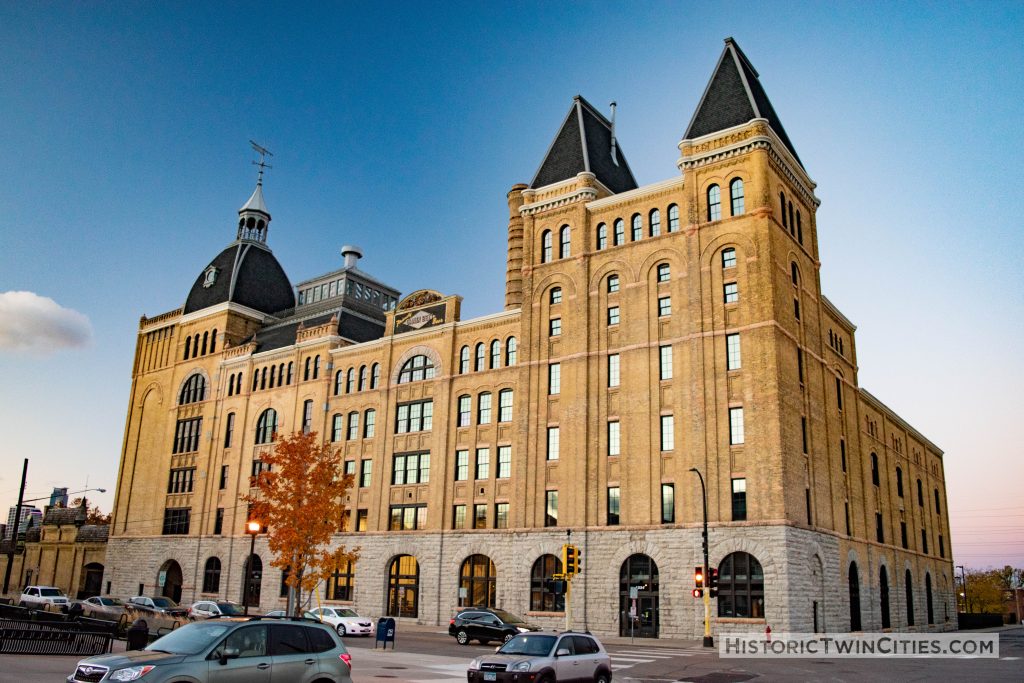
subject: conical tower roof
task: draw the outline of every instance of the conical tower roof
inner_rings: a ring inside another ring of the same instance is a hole
[[[245,204],[239,210],[239,214],[249,211],[254,211],[262,213],[269,217],[270,215],[264,200],[262,188],[262,182],[258,182],[252,194]]]

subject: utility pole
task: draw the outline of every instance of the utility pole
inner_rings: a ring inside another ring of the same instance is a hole
[[[711,635],[710,624],[710,590],[707,580],[709,573],[709,549],[706,490],[704,479],[700,471],[695,468],[690,468],[690,471],[696,473],[700,480],[702,493],[703,507],[703,529],[702,536],[703,558],[703,577],[705,577],[705,586],[703,592],[704,614],[704,628],[703,647],[714,647],[713,639]]]
[[[22,507],[27,475],[28,459],[24,458],[23,469],[13,528],[11,535],[11,543],[9,548],[3,586],[3,594],[7,594],[9,588],[15,552],[17,546],[18,534],[20,526],[20,518]]]
[[[569,575],[566,584],[565,604],[566,614],[566,631],[571,630],[572,616],[571,589],[573,575]],[[566,532],[567,538],[566,545],[571,547],[571,529],[567,529]],[[567,574],[568,572],[568,567],[565,568]]]

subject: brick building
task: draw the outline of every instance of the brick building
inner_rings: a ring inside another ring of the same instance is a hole
[[[711,564],[720,569],[721,593],[712,606],[714,632],[906,629],[950,629],[955,612],[942,451],[857,384],[855,327],[820,291],[815,187],[744,53],[729,38],[680,145],[679,176],[639,188],[609,120],[577,96],[531,183],[511,187],[505,310],[481,318],[460,320],[460,297],[424,289],[405,296],[358,268],[359,249],[345,247],[343,268],[293,286],[266,244],[270,217],[260,185],[240,211],[236,239],[201,272],[181,309],[141,320],[108,558],[116,593],[161,592],[187,600],[210,594],[241,600],[250,538],[243,533],[247,510],[239,501],[276,434],[309,428],[340,447],[355,481],[340,542],[363,549],[357,563],[339,569],[320,599],[441,625],[461,603],[498,605],[550,627],[564,623],[564,599],[544,590],[569,530],[583,553],[584,572],[573,583],[573,620],[600,634],[628,633],[629,588],[638,587],[639,636],[701,635],[704,606],[690,595],[694,566],[701,563],[702,502],[695,467],[707,482]],[[280,576],[258,540],[252,601],[265,610],[283,605]]]

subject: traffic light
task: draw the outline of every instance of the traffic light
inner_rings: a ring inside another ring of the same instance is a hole
[[[562,595],[565,593],[566,581],[559,579],[547,579],[545,582],[545,589],[546,591],[555,595]]]
[[[704,570],[703,566],[696,566],[694,572],[694,577],[695,587],[692,592],[693,597],[698,598],[703,597],[704,579]]]
[[[563,562],[564,572],[567,577],[571,577],[577,573],[577,550],[575,546],[569,545],[563,545]]]
[[[709,597],[714,598],[718,597],[718,584],[719,580],[717,568],[713,567],[709,569],[708,583]]]

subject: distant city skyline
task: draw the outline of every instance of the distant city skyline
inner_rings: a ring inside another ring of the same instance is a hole
[[[509,6],[391,4],[330,6],[297,12],[285,4],[190,6],[6,5],[0,9],[0,119],[1,170],[0,271],[0,407],[9,426],[0,478],[0,505],[15,504],[22,457],[31,458],[26,498],[46,497],[53,486],[108,488],[88,496],[108,512],[119,467],[137,319],[178,308],[209,258],[234,238],[236,214],[256,182],[250,138],[275,152],[263,186],[273,220],[267,240],[293,284],[341,267],[343,243],[362,247],[361,269],[407,294],[422,287],[463,295],[463,320],[502,310],[508,189],[532,177],[574,94],[580,93],[604,112],[615,99],[617,136],[640,185],[676,177],[677,147],[725,37],[733,34],[751,57],[822,202],[818,215],[823,292],[856,324],[861,384],[944,450],[954,563],[971,567],[1024,565],[1024,504],[1018,493],[1024,474],[1024,435],[1015,388],[1024,381],[1020,339],[1024,321],[1024,271],[1013,257],[1024,245],[1015,212],[1008,210],[1001,152],[1024,149],[1022,83],[1024,8],[1017,2],[963,6],[790,3],[759,8],[729,2],[705,17],[697,4],[653,2],[627,6],[521,3]]]

